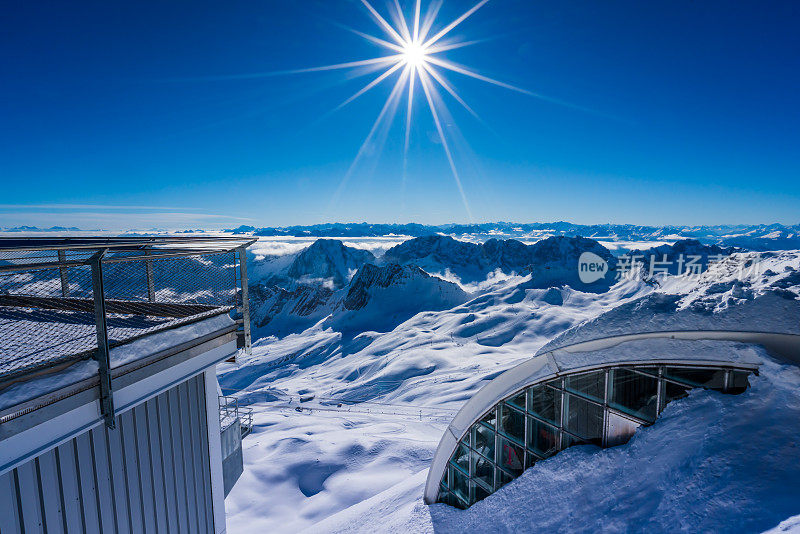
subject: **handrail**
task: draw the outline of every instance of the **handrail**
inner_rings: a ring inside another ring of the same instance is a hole
[[[232,423],[238,419],[242,430],[242,437],[246,436],[253,429],[253,409],[250,407],[244,407],[240,406],[237,398],[231,396],[219,395],[219,409],[220,425],[222,429],[227,428],[226,422],[230,421]]]

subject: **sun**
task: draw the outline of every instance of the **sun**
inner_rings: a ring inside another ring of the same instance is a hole
[[[382,146],[385,142],[386,126],[392,123],[402,99],[407,99],[403,156],[403,183],[405,183],[409,148],[413,105],[415,94],[422,94],[435,126],[441,144],[468,217],[473,220],[472,215],[450,145],[445,127],[455,129],[439,89],[440,88],[473,116],[481,120],[446,78],[443,71],[449,71],[514,91],[541,98],[537,94],[485,76],[468,68],[449,61],[443,56],[444,52],[476,44],[483,41],[464,41],[448,38],[448,34],[490,1],[480,0],[464,13],[446,25],[438,26],[436,19],[444,0],[431,0],[427,12],[422,14],[421,0],[413,0],[413,12],[407,17],[400,0],[388,1],[391,23],[373,7],[369,0],[360,0],[384,35],[383,39],[352,28],[346,29],[387,50],[391,54],[375,58],[291,71],[295,73],[341,69],[361,69],[365,72],[380,72],[377,76],[333,110],[339,110],[392,77],[396,79],[388,97],[332,199],[332,205],[338,198],[358,163],[371,146]]]
[[[404,44],[402,53],[405,64],[415,67],[420,67],[428,62],[427,51],[425,47],[421,43],[410,41]]]

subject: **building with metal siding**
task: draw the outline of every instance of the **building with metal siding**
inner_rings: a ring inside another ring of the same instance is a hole
[[[136,532],[140,530],[159,532],[214,532],[213,521],[208,427],[196,423],[207,418],[205,374],[200,374],[117,416],[116,429],[99,425],[0,475],[0,507],[0,532]]]
[[[82,289],[73,283],[66,292],[62,270],[83,265],[59,252],[57,265],[42,263],[42,251],[36,251],[36,265],[17,251],[23,261],[0,263],[0,318],[10,318],[0,329],[0,534],[47,532],[108,532],[225,533],[224,495],[241,471],[224,481],[218,386],[215,365],[236,356],[238,344],[247,347],[248,336],[242,336],[242,321],[231,320],[233,305],[223,302],[176,301],[175,295],[209,295],[209,291],[197,292],[197,272],[191,281],[194,293],[174,291],[180,280],[164,291],[153,283],[171,272],[167,265],[152,267],[162,253],[165,261],[195,257],[199,253],[220,254],[211,244],[188,251],[167,242],[154,252],[151,244],[125,242],[118,245],[124,274],[113,279],[114,299],[93,279],[95,315],[83,313],[92,301],[78,298]],[[56,351],[38,341],[36,332],[19,332],[31,325],[45,333],[48,341],[74,336],[69,347],[77,346],[76,326],[98,333],[94,351]],[[224,294],[244,295],[234,284],[246,284],[246,270],[228,277],[223,269],[239,269],[239,262],[205,261],[198,265],[212,265],[216,279],[235,286]],[[30,296],[14,279],[23,268],[28,280],[33,269],[37,291],[52,281],[57,291]],[[144,291],[125,287],[125,277],[141,266]],[[241,451],[241,433],[227,436],[228,447]],[[136,249],[147,246],[147,259],[136,265]],[[91,276],[115,275],[98,264]],[[158,295],[168,295],[169,302],[158,302]],[[231,243],[226,243],[221,253],[227,254]],[[84,245],[93,252],[96,242]]]

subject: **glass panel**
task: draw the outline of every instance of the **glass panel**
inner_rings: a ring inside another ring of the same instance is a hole
[[[512,397],[506,400],[508,403],[524,411],[526,409],[525,392],[523,391]]]
[[[486,489],[479,484],[474,482],[471,482],[472,499],[471,502],[476,502],[482,500],[488,496],[491,492]]]
[[[611,447],[623,444],[629,441],[636,431],[640,424],[632,420],[617,414],[611,411],[607,413],[608,418],[606,442],[605,447]]]
[[[469,473],[469,465],[470,453],[468,448],[461,443],[460,443],[455,451],[451,462],[461,468],[465,473]]]
[[[658,377],[658,367],[638,367],[638,366],[634,369],[638,372],[648,374],[652,376]]]
[[[498,489],[514,479],[511,475],[498,468],[497,473]]]
[[[588,442],[594,443],[598,445],[602,444],[603,428],[603,407],[595,404],[573,395],[567,395],[568,405],[567,420],[566,429],[572,433],[579,436]]]
[[[665,374],[666,377],[692,386],[723,390],[725,370],[666,367]]]
[[[472,476],[474,479],[482,482],[489,488],[493,488],[493,482],[494,464],[485,458],[484,458],[473,451],[472,454],[473,467]]]
[[[526,452],[526,461],[525,468],[527,469],[533,466],[540,459],[533,454],[529,452]]]
[[[548,385],[554,388],[558,389],[562,389],[562,379],[556,379],[545,383]]]
[[[496,410],[497,409],[493,408],[480,420],[485,424],[492,428],[495,428],[496,420]]]
[[[523,448],[516,444],[505,439],[501,439],[498,457],[498,465],[516,477],[520,475],[524,469],[524,452]]]
[[[588,397],[603,403],[604,399],[605,375],[604,371],[595,372],[578,375],[568,376],[565,381],[565,385],[566,389],[580,393]]]
[[[528,433],[526,443],[528,448],[532,450],[542,457],[548,457],[557,452],[557,429],[532,418],[529,418]]]
[[[451,506],[461,509],[465,509],[468,507],[467,503],[458,498],[452,493],[449,491],[445,497],[445,503]]]
[[[680,399],[686,397],[691,387],[687,386],[684,386],[665,381],[665,394],[664,405],[673,400]]]
[[[748,378],[750,373],[745,371],[731,371],[730,374],[728,388],[726,391],[727,393],[738,394],[744,392],[750,384]]]
[[[562,432],[561,436],[561,449],[565,449],[574,446],[587,444],[587,442],[575,436],[573,436],[565,432]]]
[[[468,477],[452,465],[450,465],[449,468],[450,476],[449,474],[450,488],[453,493],[468,503],[469,499]]]
[[[499,430],[509,437],[520,443],[524,443],[525,427],[525,416],[523,412],[514,409],[504,404],[501,404],[500,413]]]
[[[536,386],[530,389],[530,412],[548,421],[559,424],[561,411],[561,392],[543,385],[541,386]]]
[[[486,457],[492,459],[494,458],[495,442],[495,432],[481,424],[478,424],[473,427],[473,439],[474,449]]]
[[[657,378],[636,373],[628,369],[621,368],[609,371],[609,379],[611,383],[611,395],[608,403],[615,408],[650,422],[654,422],[657,416],[658,384]]]

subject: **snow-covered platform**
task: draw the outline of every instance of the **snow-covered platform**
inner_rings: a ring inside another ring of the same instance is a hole
[[[223,475],[223,465],[231,463],[222,447],[216,364],[236,356],[238,346],[250,344],[242,325],[247,321],[245,248],[250,242],[238,240],[122,238],[71,241],[0,244],[0,532],[33,532],[48,524],[64,525],[67,531],[109,529],[114,531],[225,532],[224,494],[237,478]],[[242,437],[229,435],[234,450]]]
[[[32,373],[90,357],[97,347],[96,330],[96,320],[94,313],[59,309],[45,309],[22,305],[18,306],[0,306],[0,353],[4,356],[0,361],[0,383]],[[161,316],[158,309],[148,310],[146,305],[138,305],[138,310],[121,313],[108,314],[106,318],[109,343],[117,346],[148,335],[204,320],[210,317],[228,314],[233,308],[229,306],[214,307],[206,305],[199,310],[188,309],[183,317]]]

